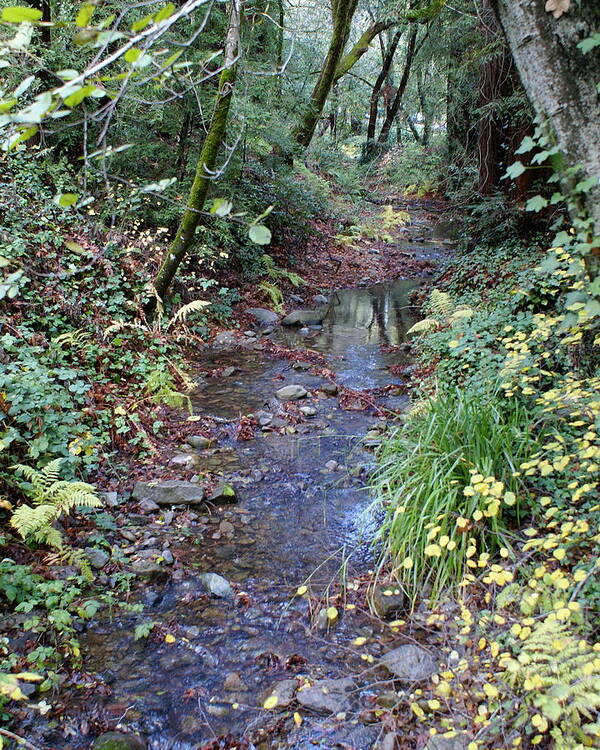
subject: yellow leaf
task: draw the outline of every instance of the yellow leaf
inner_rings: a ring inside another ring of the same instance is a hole
[[[164,639],[165,642],[168,643],[172,643],[176,642],[176,638],[171,634],[167,634]]]
[[[297,727],[301,726],[303,720],[301,715],[297,712],[295,712],[293,716],[294,722]]]
[[[327,617],[330,621],[333,621],[337,619],[339,615],[338,609],[334,606],[330,606],[326,611]]]
[[[355,638],[353,642],[354,645],[360,646],[365,644],[367,640],[366,637],[361,636],[356,638]]]
[[[274,708],[278,703],[278,697],[275,695],[271,695],[264,701],[263,706],[265,709],[269,710]]]
[[[308,589],[307,585],[303,585],[297,588],[296,595],[298,596],[302,596],[307,593]]]

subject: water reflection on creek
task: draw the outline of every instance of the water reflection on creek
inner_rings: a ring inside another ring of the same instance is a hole
[[[261,431],[253,441],[239,442],[224,436],[216,452],[204,452],[201,469],[222,471],[237,488],[240,504],[208,512],[202,508],[195,517],[176,512],[170,549],[189,566],[184,580],[150,584],[143,594],[144,614],[122,615],[95,627],[82,637],[87,671],[100,673],[111,686],[112,695],[93,699],[102,703],[101,715],[141,732],[152,748],[190,748],[227,731],[239,733],[264,718],[259,710],[266,690],[279,680],[298,673],[288,663],[307,661],[300,669],[313,677],[345,674],[361,670],[361,660],[348,655],[348,640],[375,627],[366,620],[346,618],[329,634],[309,632],[306,601],[292,596],[294,589],[314,573],[315,589],[336,577],[343,559],[350,555],[350,569],[364,570],[371,558],[360,543],[369,522],[364,513],[370,502],[360,468],[373,462],[372,456],[358,440],[379,418],[370,412],[341,410],[336,396],[321,395],[304,400],[317,409],[317,415],[300,426],[297,434]],[[385,368],[401,361],[402,355],[382,353],[381,346],[398,346],[413,321],[407,295],[418,281],[399,281],[356,290],[337,291],[333,308],[322,329],[305,332],[279,330],[274,336],[288,346],[314,349],[325,354],[340,383],[354,389],[373,388],[400,381]],[[277,387],[294,382],[314,391],[324,380],[308,372],[296,372],[287,361],[271,359],[258,350],[210,353],[206,362],[208,368],[232,365],[239,369],[229,378],[211,378],[194,396],[195,410],[227,419],[268,407]],[[248,594],[242,605],[206,598],[193,572],[215,571]],[[133,640],[134,626],[145,619],[161,623],[177,636],[172,645],[161,639]],[[311,726],[308,719],[296,740],[272,741],[263,747],[313,747],[303,733]],[[236,672],[242,681],[227,690],[224,679]],[[387,402],[394,408],[401,408],[405,401],[403,395]],[[71,741],[53,747],[86,747],[88,743]],[[330,472],[324,465],[334,459],[341,467]]]

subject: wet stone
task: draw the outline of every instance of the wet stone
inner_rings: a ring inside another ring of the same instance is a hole
[[[328,309],[326,307],[316,310],[298,310],[291,313],[284,317],[281,322],[285,326],[306,326],[310,325],[321,324],[327,315]]]
[[[302,361],[297,361],[292,364],[292,368],[297,371],[308,371],[312,366],[310,362]]]
[[[165,481],[152,483],[146,482],[137,482],[134,486],[132,493],[132,498],[139,500],[151,500],[160,505],[191,504],[197,504],[203,502],[204,492],[204,488],[196,484],[179,480],[167,480]]]
[[[243,680],[238,673],[232,672],[226,676],[223,685],[223,690],[230,692],[244,692],[249,690],[248,686]]]
[[[293,679],[286,679],[288,680],[283,680],[275,684],[267,695],[277,697],[277,702],[276,707],[285,708],[293,702],[298,685],[297,681]]]
[[[175,455],[169,462],[171,465],[180,467],[187,470],[190,470],[197,466],[199,462],[199,457],[193,454],[184,453]]]
[[[236,502],[236,493],[231,484],[223,481],[218,484],[212,492],[208,495],[207,500],[208,502],[218,504],[228,504]]]
[[[406,597],[402,589],[397,586],[390,584],[376,587],[373,593],[371,602],[374,613],[382,619],[391,619],[399,614],[407,605]]]
[[[438,671],[438,664],[430,652],[421,647],[414,644],[405,644],[385,654],[380,663],[387,668],[394,676],[401,680],[408,682],[414,682],[428,679]]]
[[[277,398],[281,401],[297,400],[306,397],[308,394],[307,390],[301,385],[292,384],[283,387],[277,390],[276,393]]]
[[[111,557],[107,552],[98,548],[88,547],[84,549],[84,553],[92,567],[96,569],[100,569],[104,567]]]
[[[303,407],[299,407],[299,410],[304,416],[309,417],[316,416],[318,412],[317,409],[311,406],[301,406]]]
[[[213,439],[206,437],[202,435],[193,435],[186,438],[186,442],[191,447],[197,450],[201,450],[209,448],[213,446],[215,442]]]
[[[337,384],[329,382],[322,384],[318,389],[329,395],[336,395],[339,391]]]
[[[206,591],[217,598],[234,599],[234,592],[230,584],[225,578],[215,573],[209,572],[207,573],[199,574],[199,579]]]
[[[315,682],[312,686],[298,692],[296,696],[299,704],[308,709],[321,713],[337,713],[349,709],[349,699],[347,693],[354,688],[354,684],[352,680],[348,678],[340,679],[326,679]]]

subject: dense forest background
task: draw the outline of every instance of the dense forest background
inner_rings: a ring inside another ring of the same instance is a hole
[[[423,321],[412,330],[411,350],[420,374],[413,391],[414,408],[378,444],[378,473],[369,481],[382,510],[380,575],[402,588],[411,604],[428,603],[427,628],[452,630],[462,661],[385,713],[388,749],[423,746],[425,734],[464,738],[463,745],[437,744],[426,747],[597,747],[600,735],[600,664],[598,656],[598,499],[600,411],[598,369],[600,173],[600,9],[594,0],[398,0],[315,0],[84,2],[38,0],[27,5],[0,7],[0,206],[0,469],[4,556],[0,564],[0,595],[7,615],[0,643],[0,688],[5,742],[17,742],[32,714],[52,716],[51,698],[82,663],[77,630],[106,607],[127,607],[133,583],[110,550],[105,492],[126,495],[142,471],[153,473],[162,447],[181,440],[182,430],[208,428],[189,406],[197,353],[224,333],[250,326],[245,308],[266,308],[280,316],[294,306],[294,296],[361,284],[367,243],[391,244],[412,213],[435,205],[460,225],[456,253],[421,303]],[[237,437],[259,424],[243,415]],[[449,618],[437,609],[440,601],[452,602]],[[100,566],[89,546],[108,555]],[[99,570],[114,564],[111,581]]]

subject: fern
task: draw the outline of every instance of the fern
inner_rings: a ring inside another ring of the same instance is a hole
[[[474,311],[467,306],[463,305],[453,309],[453,303],[449,294],[433,288],[428,301],[428,306],[432,315],[416,323],[407,331],[407,335],[427,333],[440,327],[441,323],[440,320],[447,324],[451,325],[470,318],[474,315]]]
[[[452,300],[449,294],[440,291],[434,288],[430,294],[429,305],[433,314],[446,318],[452,313]]]
[[[507,657],[500,663],[505,667],[504,680],[522,697],[518,717],[524,724],[533,713],[533,731],[549,731],[558,750],[572,750],[586,746],[595,746],[600,728],[595,718],[600,707],[600,659],[590,644],[578,637],[569,628],[567,624],[552,616],[534,624],[530,635],[519,646],[517,658]]]
[[[406,335],[416,334],[421,333],[426,333],[432,330],[439,328],[440,324],[435,318],[426,318],[420,321],[419,321],[412,326],[406,331]]]
[[[270,279],[277,280],[283,278],[288,280],[295,287],[306,284],[306,282],[302,277],[295,273],[278,267],[273,260],[268,254],[263,254],[262,261],[265,267],[267,275]]]
[[[183,306],[171,317],[166,326],[167,330],[173,325],[181,321],[186,321],[189,313],[202,310],[211,305],[210,302],[203,300],[196,300]]]
[[[10,522],[13,527],[26,541],[48,546],[61,551],[71,560],[76,560],[85,574],[90,568],[84,563],[78,552],[65,547],[62,534],[56,525],[60,518],[67,515],[74,509],[86,507],[99,507],[101,503],[93,486],[84,482],[60,480],[60,470],[64,459],[60,458],[52,461],[40,470],[24,465],[19,464],[12,467],[17,475],[23,477],[29,485],[25,489],[33,505],[23,504],[13,512]]]
[[[277,285],[264,281],[258,284],[258,288],[268,297],[272,306],[276,312],[281,313],[283,310],[283,296],[281,291]]]
[[[190,397],[186,394],[179,391],[175,388],[174,380],[168,370],[155,368],[149,374],[146,380],[145,389],[154,403],[159,404],[164,404],[175,409],[186,407],[191,415],[193,412],[193,408]]]

